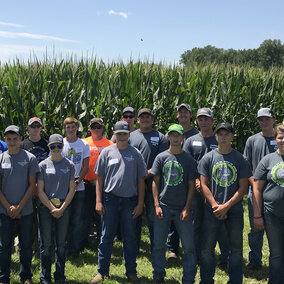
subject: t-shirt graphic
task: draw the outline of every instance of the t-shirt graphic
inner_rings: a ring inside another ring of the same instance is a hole
[[[172,185],[175,186],[183,182],[183,169],[181,164],[177,161],[169,161],[164,165],[163,170],[163,175],[165,180],[168,185]]]
[[[213,166],[213,177],[216,183],[221,186],[224,187],[230,186],[232,184],[236,181],[237,171],[234,165],[227,161],[221,161]]]
[[[66,158],[69,158],[67,159],[72,160],[75,165],[81,163],[82,149],[76,149],[70,148],[68,151]]]
[[[272,177],[271,177],[274,182],[279,185],[279,186],[284,188],[284,163],[282,162],[279,163],[273,167],[272,172]]]

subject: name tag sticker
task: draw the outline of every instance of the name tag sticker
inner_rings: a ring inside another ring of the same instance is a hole
[[[11,164],[9,163],[3,163],[2,166],[3,169],[10,169],[11,168]]]
[[[55,173],[55,168],[47,168],[46,171],[47,174],[55,174],[56,172]]]
[[[159,142],[159,137],[150,137],[150,140],[155,142]]]
[[[108,164],[110,165],[108,166],[114,165],[112,164],[117,164],[118,163],[118,159],[116,157],[115,159],[111,159]]]
[[[275,140],[271,140],[270,143],[271,146],[273,146],[277,145]]]
[[[195,146],[202,146],[202,142],[200,141],[193,141],[192,145]]]

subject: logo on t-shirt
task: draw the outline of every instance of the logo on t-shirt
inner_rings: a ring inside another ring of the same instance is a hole
[[[213,177],[216,183],[221,186],[224,187],[230,186],[232,184],[236,181],[237,174],[237,171],[234,165],[227,161],[222,161],[214,165],[213,170]]]
[[[272,180],[276,183],[281,187],[284,187],[284,163],[282,162],[279,163],[273,167],[272,172]]]
[[[29,161],[25,160],[21,162],[18,162],[19,165],[23,167],[27,165],[29,163],[27,162]]]
[[[180,163],[176,161],[170,161],[166,163],[163,168],[163,175],[165,180],[167,184],[175,186],[179,184],[183,181],[183,169]]]
[[[79,164],[81,161],[82,153],[82,149],[77,149],[77,150],[72,148],[71,147],[68,151],[66,158],[67,158],[72,161],[73,161],[74,164]]]

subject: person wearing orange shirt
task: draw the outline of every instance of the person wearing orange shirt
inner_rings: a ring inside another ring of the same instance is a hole
[[[94,171],[97,160],[102,150],[106,147],[113,144],[113,142],[103,137],[105,127],[102,119],[98,118],[94,118],[90,120],[88,128],[92,135],[84,139],[88,144],[90,148],[91,155],[89,158],[89,169],[84,179],[85,187],[85,216],[86,226],[83,233],[84,235],[84,247],[88,246],[89,236],[90,231],[92,223],[93,217],[94,216],[97,234],[97,240],[99,241],[101,234],[101,224],[100,217],[95,211],[95,203],[96,191],[95,187],[97,176]]]

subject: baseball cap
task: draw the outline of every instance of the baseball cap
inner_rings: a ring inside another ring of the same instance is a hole
[[[59,143],[63,144],[63,139],[62,135],[58,134],[52,134],[51,136],[50,134],[49,141],[48,145]]]
[[[179,124],[172,124],[174,125],[170,125],[168,129],[168,134],[171,132],[175,131],[176,132],[177,132],[182,135],[184,134],[184,130],[182,126]]]
[[[181,107],[185,107],[190,113],[191,111],[191,109],[189,105],[184,103],[181,104],[177,106],[177,111],[179,111]]]
[[[129,106],[127,108],[126,106],[123,110],[123,114],[127,112],[130,112],[134,114],[134,108],[133,108]]]
[[[11,125],[7,127],[4,132],[4,135],[8,133],[9,132],[15,133],[20,136],[21,136],[19,127],[15,125]]]
[[[124,121],[118,121],[114,126],[114,133],[130,133],[130,131],[128,123]]]
[[[262,117],[272,117],[273,119],[273,113],[270,108],[262,108],[258,111],[257,116],[257,118]]]
[[[42,126],[43,126],[42,120],[41,119],[37,117],[32,117],[34,118],[30,118],[28,122],[28,126],[32,125],[32,123],[37,122]]]
[[[226,122],[222,122],[221,124],[217,125],[216,130],[215,128],[214,134],[216,134],[220,129],[224,129],[231,133],[233,133],[233,128],[231,124]]]
[[[144,108],[140,109],[138,113],[138,117],[145,113],[147,114],[151,114],[149,115],[153,116],[153,114],[151,110],[147,108]]]
[[[89,125],[95,124],[96,123],[103,126],[104,124],[102,119],[100,118],[92,118],[90,121]]]
[[[202,116],[213,117],[213,113],[212,113],[211,109],[207,108],[202,108],[198,109],[197,113],[197,117]]]

